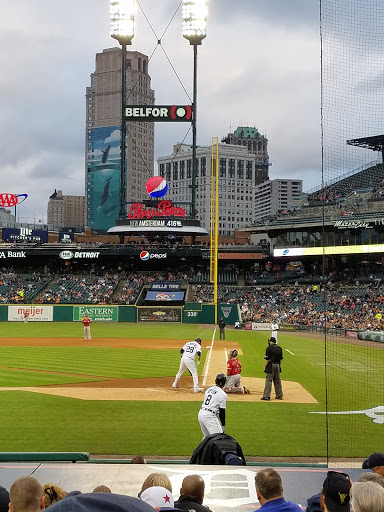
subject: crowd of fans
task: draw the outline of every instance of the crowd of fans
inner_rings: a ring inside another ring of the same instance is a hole
[[[144,480],[137,498],[113,493],[110,488],[104,485],[99,485],[89,493],[82,493],[78,491],[67,492],[54,483],[42,485],[36,478],[29,476],[22,476],[13,483],[8,491],[0,486],[0,512],[18,512],[38,512],[50,507],[53,512],[65,512],[82,510],[95,512],[112,510],[116,511],[147,512],[154,511],[211,512],[210,508],[203,504],[205,495],[205,481],[199,474],[189,474],[183,479],[178,500],[174,502],[172,483],[165,473],[151,473]],[[384,466],[372,467],[373,472],[362,473],[358,481],[353,483],[348,474],[338,471],[328,471],[320,492],[308,498],[306,512],[379,512],[384,511]],[[275,469],[266,468],[257,471],[254,482],[257,499],[261,510],[272,512],[301,512],[302,508],[297,504],[285,499],[281,476]],[[368,460],[375,456],[384,456],[384,454],[374,453]],[[138,463],[146,463],[142,456]]]
[[[278,264],[268,263],[259,271],[249,271],[244,273],[244,286],[229,283],[218,285],[218,303],[239,304],[242,322],[270,323],[275,321],[302,326],[331,327],[350,329],[383,330],[384,312],[384,275],[380,266],[378,270],[373,267],[362,268],[354,272],[348,269],[322,275],[316,264],[308,270],[294,262],[294,266],[281,269]],[[112,304],[127,305],[140,304],[144,297],[143,288],[149,289],[153,282],[177,282],[186,292],[186,302],[212,303],[214,299],[214,289],[212,284],[196,283],[196,276],[199,270],[171,269],[156,272],[125,270],[101,269],[97,272],[57,275],[46,271],[18,274],[12,269],[3,268],[0,274],[0,304]],[[221,274],[237,274],[236,269],[232,268]]]

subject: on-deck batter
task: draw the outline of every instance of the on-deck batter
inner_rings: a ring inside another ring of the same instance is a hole
[[[216,385],[206,389],[204,401],[198,414],[198,419],[204,438],[212,434],[221,433],[225,433],[225,413],[227,401],[227,394],[222,390],[226,382],[226,376],[222,373],[217,375],[215,381]]]
[[[180,350],[181,358],[179,370],[172,385],[173,388],[179,388],[178,384],[181,377],[185,370],[188,369],[193,379],[194,389],[195,393],[203,391],[199,386],[197,370],[195,360],[196,355],[198,356],[198,360],[197,364],[200,364],[201,356],[201,338],[197,337],[194,341],[187,342]]]

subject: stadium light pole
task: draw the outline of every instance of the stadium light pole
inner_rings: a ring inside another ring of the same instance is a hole
[[[134,20],[136,0],[110,0],[110,33],[111,37],[117,40],[122,48],[122,67],[121,94],[121,128],[120,165],[120,200],[119,219],[126,218],[127,186],[126,151],[126,121],[125,117],[126,101],[126,49],[127,45],[131,45],[134,34]]]
[[[193,64],[193,92],[192,107],[193,111],[192,124],[192,182],[191,187],[192,203],[191,214],[192,218],[196,218],[196,173],[197,169],[196,162],[196,134],[197,112],[197,46],[202,44],[202,40],[206,37],[206,33],[208,10],[207,0],[183,0],[182,13],[182,17],[183,21],[182,26],[183,37],[187,39],[193,47],[193,53],[194,57]]]

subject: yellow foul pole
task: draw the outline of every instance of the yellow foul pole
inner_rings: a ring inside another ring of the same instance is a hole
[[[210,256],[211,256],[210,263],[210,280],[214,285],[214,295],[215,317],[215,323],[217,323],[217,318],[218,300],[217,295],[218,273],[218,189],[219,181],[218,183],[219,157],[219,147],[218,136],[212,139],[211,173],[211,226],[210,233],[211,237]]]

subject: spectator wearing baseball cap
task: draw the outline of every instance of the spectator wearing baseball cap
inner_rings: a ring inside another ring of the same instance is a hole
[[[375,452],[367,459],[363,462],[362,467],[364,469],[370,469],[374,472],[384,476],[384,453],[379,452]]]
[[[167,488],[158,486],[152,486],[145,490],[140,493],[140,500],[141,500],[150,505],[155,509],[159,511],[176,510],[174,507],[174,500],[171,492]]]
[[[0,486],[0,512],[8,512],[9,508],[9,504],[10,500],[8,491],[4,487]]]
[[[333,471],[329,471],[323,485],[320,501],[320,504],[322,512],[349,512],[350,508],[350,496],[351,482],[349,476],[345,473]]]

